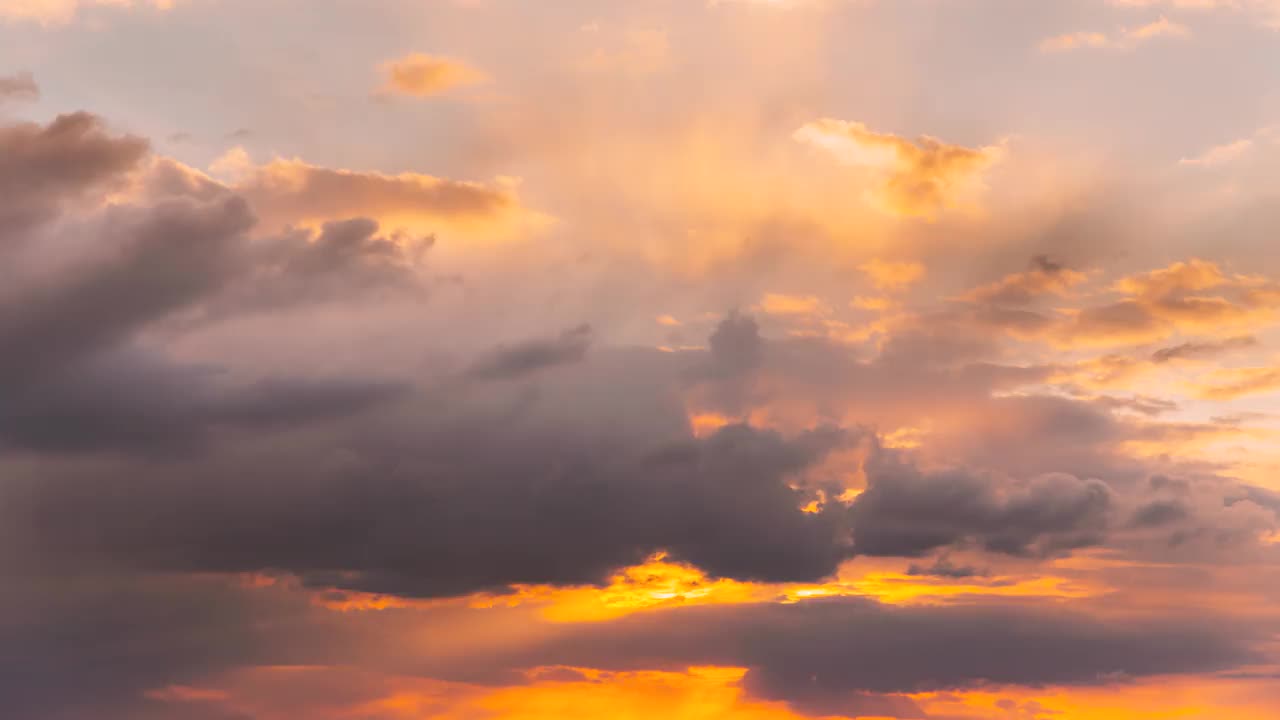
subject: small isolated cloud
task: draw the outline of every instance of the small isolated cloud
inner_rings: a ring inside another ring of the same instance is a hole
[[[10,100],[29,101],[38,99],[40,95],[39,88],[31,74],[26,72],[9,75],[0,75],[0,104]]]
[[[1092,48],[1099,48],[1128,50],[1146,42],[1161,37],[1184,37],[1190,34],[1188,27],[1162,17],[1157,20],[1142,26],[1131,28],[1123,28],[1113,33],[1091,31],[1067,33],[1049,38],[1040,43],[1041,52],[1051,53]]]
[[[1002,158],[1004,151],[1002,146],[971,148],[948,144],[936,138],[925,135],[913,140],[890,134],[874,132],[861,123],[825,118],[804,125],[793,134],[796,140],[829,153],[843,164],[866,169],[876,178],[871,197],[885,210],[896,215],[912,217],[933,217],[941,210],[961,205],[965,196],[980,188],[983,173]]]
[[[381,90],[387,94],[426,97],[437,95],[457,87],[477,84],[487,79],[485,74],[463,62],[449,58],[418,53],[411,53],[403,57],[385,63],[380,67],[387,80]]]

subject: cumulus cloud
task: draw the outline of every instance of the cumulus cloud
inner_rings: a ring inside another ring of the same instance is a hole
[[[923,136],[914,141],[894,135],[874,132],[861,123],[825,118],[804,125],[794,135],[795,140],[829,153],[841,163],[870,171],[875,179],[873,195],[886,210],[898,215],[932,217],[942,210],[958,206],[976,190],[981,189],[982,174],[1002,158],[1004,151],[1001,146],[990,146],[974,149],[949,144],[929,136]]]
[[[852,505],[854,548],[864,554],[915,557],[969,540],[988,550],[1013,554],[1050,554],[1101,542],[1110,523],[1108,516],[1114,503],[1113,492],[1104,482],[1061,475],[1036,477],[1025,483],[1004,484],[968,473],[923,474],[912,468],[881,459],[868,468],[868,486]]]
[[[1016,685],[1095,685],[1116,677],[1215,672],[1262,660],[1256,640],[1275,629],[1265,617],[1209,607],[1193,618],[1151,610],[1138,622],[1087,604],[1090,593],[1141,604],[1111,573],[1050,609],[973,592],[962,601],[939,594],[895,608],[864,598],[813,599],[848,573],[890,566],[898,586],[935,590],[995,567],[1018,588],[1079,581],[1076,566],[1114,561],[1129,575],[1265,562],[1280,502],[1210,462],[1184,463],[1163,449],[1241,435],[1237,422],[1162,419],[1177,404],[1166,398],[1088,396],[1077,377],[1252,351],[1280,298],[1273,282],[1195,259],[1088,288],[1089,274],[1039,254],[1024,268],[994,260],[979,271],[901,247],[872,245],[827,264],[842,296],[815,282],[773,284],[786,252],[738,268],[725,288],[638,273],[631,254],[581,254],[561,237],[502,255],[503,268],[447,286],[427,273],[439,254],[431,233],[472,227],[481,236],[526,213],[513,186],[329,168],[281,158],[260,166],[239,152],[208,174],[148,152],[147,143],[82,114],[0,128],[1,261],[20,269],[0,290],[0,571],[13,592],[0,595],[0,642],[25,651],[0,659],[0,692],[21,717],[157,718],[251,712],[209,680],[234,667],[354,666],[442,682],[535,683],[535,668],[647,670],[713,665],[746,669],[743,691],[808,714],[920,714],[912,693]],[[856,124],[822,121],[801,139],[852,157],[886,207],[925,216],[955,205],[999,153],[873,133]],[[601,593],[600,584],[660,553],[692,573],[691,597],[720,582],[760,593],[729,607],[681,607],[681,597],[644,597],[644,610],[595,622],[548,622],[522,593]],[[868,283],[892,297],[893,309],[863,335],[778,335],[778,324],[842,322],[848,298]],[[1016,328],[1013,339],[1068,343],[1081,356],[1054,363],[992,328]],[[1205,375],[1232,398],[1272,382],[1274,377]],[[1122,339],[1164,342],[1097,359],[1086,348]],[[368,609],[343,615],[324,601],[344,594],[373,596]],[[814,594],[769,603],[768,588],[802,581]],[[754,311],[717,314],[727,300],[762,299]],[[679,333],[679,348],[656,348],[653,333]],[[779,236],[804,235],[813,225],[780,223]],[[308,352],[310,338],[329,331],[328,352]],[[372,323],[386,344],[362,345]]]
[[[92,192],[123,184],[127,172],[137,167],[148,152],[149,145],[144,139],[131,136],[112,136],[105,128],[100,119],[87,113],[75,113],[61,116],[48,124],[24,123],[0,127],[0,194],[6,198],[0,210],[0,241],[39,222],[51,218],[72,201],[84,199]]]

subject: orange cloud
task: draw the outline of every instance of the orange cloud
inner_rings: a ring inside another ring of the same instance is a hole
[[[962,206],[966,198],[982,188],[982,174],[1004,156],[1003,146],[990,146],[974,149],[948,144],[927,135],[913,141],[894,135],[874,132],[861,123],[825,118],[804,125],[793,135],[796,140],[829,153],[843,164],[866,169],[876,176],[873,199],[886,211],[899,216],[933,218],[940,210]]]
[[[232,151],[215,164],[214,171],[231,179],[230,188],[247,199],[262,221],[271,228],[291,225],[316,226],[326,221],[368,216],[387,227],[428,234],[447,231],[488,238],[501,238],[545,222],[546,218],[522,207],[514,181],[503,179],[491,184],[454,180],[410,172],[395,174],[320,167],[298,159],[277,158],[263,165],[255,165],[243,151]]]
[[[2,0],[0,4],[0,20],[19,20],[32,21],[44,24],[54,24],[65,23],[73,20],[82,8],[93,7],[108,7],[129,8],[137,6],[147,6],[165,11],[174,5],[175,0]]]
[[[818,297],[811,295],[804,296],[770,293],[765,295],[759,304],[758,309],[765,314],[776,315],[822,315],[830,312],[830,307]]]
[[[1088,279],[1086,275],[1061,266],[1041,256],[1034,259],[1030,268],[1025,271],[1008,275],[996,282],[974,289],[963,295],[961,299],[972,302],[1017,305],[1025,305],[1044,295],[1063,295],[1073,287],[1082,283]]]
[[[458,60],[419,53],[411,53],[403,57],[385,63],[380,67],[387,80],[382,91],[389,93],[418,97],[427,97],[440,94],[453,88],[480,83],[487,79],[485,74]]]
[[[855,560],[837,578],[821,583],[757,583],[710,577],[692,565],[672,561],[662,552],[645,562],[619,571],[603,586],[558,587],[538,585],[516,586],[510,593],[480,594],[457,599],[421,600],[348,591],[322,591],[312,597],[316,605],[338,612],[372,612],[397,609],[428,609],[448,606],[481,609],[529,607],[551,623],[594,623],[610,621],[633,614],[687,606],[774,603],[790,604],[823,598],[864,597],[892,605],[938,605],[977,597],[1080,599],[1104,594],[1108,589],[1100,585],[1054,575],[1006,576],[947,578],[891,571]],[[852,491],[833,501],[850,503],[858,494]]]
[[[933,715],[961,720],[993,720],[997,718],[1013,720],[1212,720],[1272,720],[1280,703],[1280,694],[1272,684],[1263,679],[1195,678],[1174,678],[1129,682],[1121,677],[1112,682],[1095,687],[1033,689],[1005,688],[955,693],[930,693],[911,696],[920,706]]]
[[[1123,28],[1113,34],[1098,32],[1073,32],[1052,37],[1042,41],[1040,48],[1042,52],[1049,53],[1061,52],[1086,48],[1104,48],[1128,50],[1158,37],[1185,37],[1191,32],[1183,25],[1171,21],[1164,16],[1157,20],[1142,26],[1131,28]]]
[[[614,673],[569,668],[565,669],[579,677],[556,682],[542,682],[526,687],[501,689],[478,701],[477,705],[501,720],[561,720],[566,717],[607,718],[614,720],[648,720],[658,716],[674,720],[800,720],[801,716],[789,711],[783,703],[758,701],[747,698],[741,684],[747,670],[735,668],[691,668],[685,672],[636,672]]]
[[[1108,345],[1157,341],[1179,332],[1201,333],[1219,337],[1232,335],[1272,323],[1280,306],[1280,295],[1265,279],[1252,276],[1225,274],[1217,264],[1199,259],[1192,259],[1153,271],[1122,278],[1112,289],[1125,296],[1113,303],[1062,312],[1070,316],[1067,323],[1054,329],[1063,344]]]
[[[925,276],[926,269],[922,264],[915,262],[895,262],[878,259],[873,259],[860,265],[859,270],[868,275],[877,289],[886,290],[897,290],[910,286]]]
[[[1230,400],[1248,395],[1269,393],[1280,390],[1280,367],[1248,367],[1246,368],[1224,369],[1214,372],[1206,382],[1193,386],[1193,392],[1198,397],[1209,400]]]

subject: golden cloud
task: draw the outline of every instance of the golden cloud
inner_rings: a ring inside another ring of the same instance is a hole
[[[419,53],[411,53],[403,57],[383,63],[381,69],[387,79],[382,91],[389,93],[418,97],[434,96],[456,87],[477,84],[488,79],[484,73],[458,60]]]
[[[1018,305],[1025,305],[1045,295],[1063,295],[1073,287],[1082,283],[1088,279],[1086,275],[1061,266],[1040,255],[1033,260],[1031,266],[1028,270],[1007,275],[997,282],[976,288],[964,294],[961,299],[972,302]]]
[[[1122,278],[1112,289],[1125,296],[1109,304],[1063,311],[1070,319],[1053,330],[1062,344],[1109,345],[1157,341],[1180,332],[1201,333],[1216,337],[1230,336],[1272,323],[1280,306],[1280,293],[1264,278],[1242,275],[1227,275],[1216,263],[1193,258],[1158,270]]]
[[[793,135],[796,140],[829,153],[843,164],[868,170],[875,179],[871,197],[882,209],[899,216],[933,218],[939,211],[966,205],[966,198],[982,188],[982,174],[1004,156],[1004,147],[996,145],[973,149],[947,143],[927,135],[911,140],[890,134],[873,132],[862,123],[825,118],[804,125]]]
[[[895,290],[904,288],[913,284],[925,276],[926,269],[922,264],[915,262],[894,262],[877,259],[873,259],[860,265],[858,269],[868,275],[875,287],[882,290]]]
[[[257,166],[241,151],[236,150],[215,164],[214,171],[230,177],[230,188],[245,197],[265,224],[276,228],[290,225],[315,226],[327,221],[356,217],[371,217],[387,227],[426,234],[448,231],[496,239],[542,224],[548,219],[523,207],[517,193],[517,182],[503,178],[491,184],[453,180],[412,172],[395,174],[320,167],[298,159],[279,158]]]
[[[1210,400],[1230,400],[1247,395],[1269,393],[1280,390],[1280,367],[1247,367],[1243,368],[1222,369],[1212,373],[1206,382],[1193,386],[1193,392],[1200,398]]]

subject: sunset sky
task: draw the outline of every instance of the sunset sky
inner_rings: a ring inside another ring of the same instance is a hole
[[[1277,720],[1280,704],[1280,0],[0,0],[0,717],[28,720]]]

